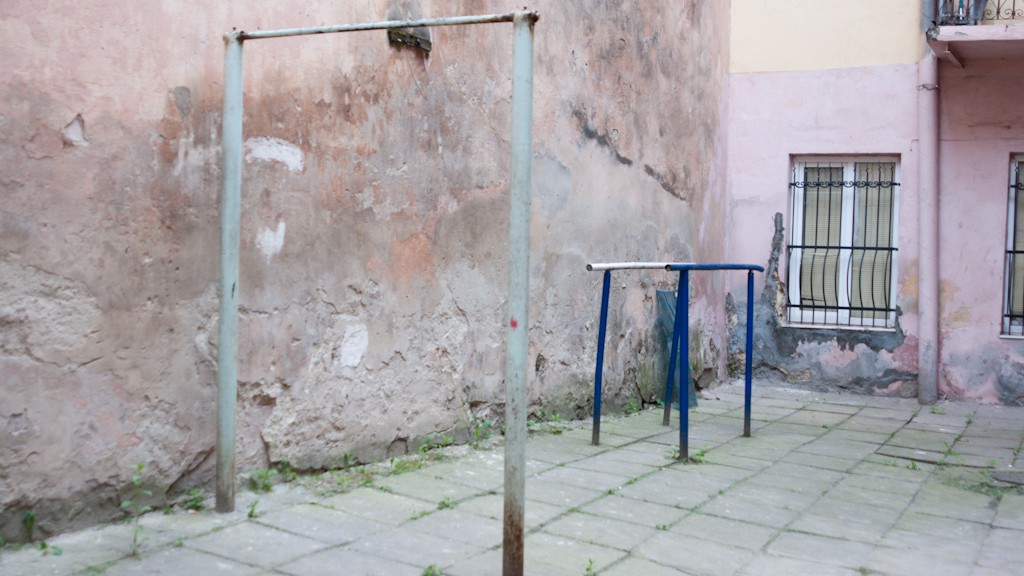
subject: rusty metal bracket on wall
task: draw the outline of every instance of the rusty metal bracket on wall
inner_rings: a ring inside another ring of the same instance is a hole
[[[242,128],[244,113],[242,73],[242,43],[247,40],[359,31],[512,22],[514,30],[512,86],[508,309],[506,324],[506,440],[505,451],[503,573],[507,576],[521,576],[524,568],[525,449],[527,433],[526,379],[528,362],[529,263],[532,143],[533,31],[539,14],[530,10],[504,14],[426,19],[231,33],[225,35],[224,97],[222,131],[221,247],[218,364],[216,461],[216,511],[229,512],[235,509],[235,418],[237,395],[237,344],[242,161]]]

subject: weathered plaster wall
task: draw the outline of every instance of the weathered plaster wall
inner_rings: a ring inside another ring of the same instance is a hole
[[[764,278],[758,276],[755,329],[755,365],[758,378],[771,378],[802,385],[912,396],[916,393],[917,338],[916,273],[917,235],[916,64],[790,72],[732,74],[729,87],[729,183],[730,213],[729,260],[762,264],[769,268]],[[899,200],[898,323],[897,331],[822,330],[787,326],[779,319],[785,286],[785,247],[791,220],[788,183],[792,156],[811,154],[886,154],[900,157],[902,174]],[[731,352],[742,352],[746,294],[744,279],[737,275],[730,287],[739,321],[731,339]]]
[[[214,420],[220,111],[223,31],[382,20],[398,6],[429,16],[507,11],[509,6],[494,1],[352,2],[136,2],[129,9],[98,0],[58,5],[12,0],[0,4],[5,70],[0,96],[0,536],[21,539],[20,514],[33,508],[41,534],[113,516],[136,462],[146,463],[145,482],[161,496],[211,481]],[[431,56],[390,47],[383,32],[247,42],[238,429],[239,466],[243,471],[285,458],[300,467],[330,467],[350,452],[363,460],[403,452],[419,437],[502,412],[511,26],[434,29]],[[724,256],[724,122],[728,19],[726,3],[687,1],[662,5],[635,1],[538,4],[530,358],[530,402],[570,413],[586,411],[593,371],[599,277],[584,271],[588,260],[716,260]],[[645,273],[617,282],[606,370],[608,400],[620,403],[648,382],[653,360],[654,287],[672,285],[663,273]],[[694,300],[703,363],[722,373],[725,330],[722,280],[698,280]]]
[[[942,372],[939,392],[951,398],[987,402],[1024,403],[1024,340],[1000,338],[1008,203],[1009,162],[1012,154],[1024,153],[1024,114],[1019,103],[1024,84],[1019,61],[969,61],[964,69],[940,65],[940,265],[941,317],[940,324]]]

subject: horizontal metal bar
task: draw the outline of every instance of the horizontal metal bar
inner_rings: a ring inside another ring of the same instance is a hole
[[[824,245],[790,245],[787,247],[790,251],[797,249],[830,250],[841,251],[881,251],[898,252],[898,249],[894,247],[884,247],[880,246],[876,247],[868,246],[846,246]]]
[[[453,17],[399,21],[384,21],[372,23],[335,25],[319,27],[282,29],[250,32],[239,31],[227,35],[235,36],[240,40],[248,40],[283,37],[359,31],[404,28],[495,23],[504,22],[513,22],[515,13]]]
[[[865,312],[895,312],[896,308],[868,307],[842,306],[821,304],[822,305],[812,304],[786,304],[786,308],[797,309],[801,309],[809,313],[816,311],[822,311],[839,310]]]
[[[622,262],[618,263],[589,263],[586,267],[588,271],[628,270],[643,269],[655,269],[666,270],[671,263],[665,262]]]
[[[762,266],[750,264],[736,264],[732,263],[720,264],[675,263],[666,264],[665,270],[753,270],[751,271],[765,272]]]

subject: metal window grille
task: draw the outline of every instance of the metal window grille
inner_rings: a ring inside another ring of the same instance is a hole
[[[893,159],[864,158],[802,161],[794,162],[791,182],[792,220],[790,243],[787,247],[788,278],[787,321],[802,324],[890,328],[895,326],[894,285],[893,280],[897,255],[896,226],[898,208],[899,164]]]
[[[1024,19],[1024,0],[937,0],[938,16],[938,24],[943,25],[976,25],[985,22],[993,22]]]
[[[1005,270],[1005,279],[1002,330],[1003,335],[1024,336],[1024,181],[1024,158],[1015,158],[1011,164]]]

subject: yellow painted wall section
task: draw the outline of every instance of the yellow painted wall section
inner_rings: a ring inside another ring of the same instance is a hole
[[[921,1],[915,0],[731,0],[731,24],[730,73],[829,69],[909,63],[917,61],[923,39],[920,25]]]

